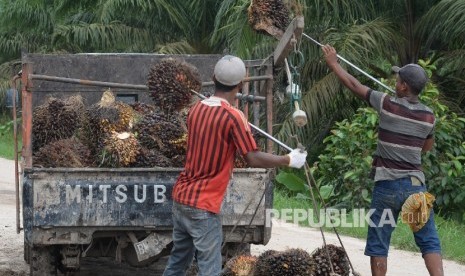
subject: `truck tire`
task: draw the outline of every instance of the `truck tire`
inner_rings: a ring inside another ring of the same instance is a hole
[[[56,250],[52,247],[30,247],[30,275],[36,275],[40,276],[45,275],[57,275],[56,258]]]

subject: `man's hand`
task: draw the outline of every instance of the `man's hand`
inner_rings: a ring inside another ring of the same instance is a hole
[[[326,62],[331,69],[336,63],[337,65],[338,61],[337,53],[334,47],[331,46],[327,44],[327,45],[322,46],[322,51],[323,51]]]
[[[351,75],[338,63],[338,59],[336,51],[332,46],[328,45],[323,45],[322,48],[326,62],[329,68],[335,73],[338,78],[343,84],[345,86],[354,94],[361,99],[366,100],[366,96],[369,88],[361,84],[356,78]]]
[[[295,149],[293,149],[288,155],[290,160],[289,165],[289,167],[297,168],[301,168],[305,163],[306,162],[307,152],[299,148]]]

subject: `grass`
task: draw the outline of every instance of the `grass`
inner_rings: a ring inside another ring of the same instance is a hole
[[[11,126],[11,129],[9,129],[5,132],[0,131],[0,157],[12,160],[14,159],[14,138],[13,129]],[[12,120],[11,118],[5,115],[0,115],[0,126],[2,126],[9,122],[13,121]],[[21,147],[21,137],[22,136],[18,135],[18,148],[20,151]],[[19,125],[18,128],[18,132],[22,131],[21,130]]]
[[[442,254],[445,259],[457,261],[458,263],[465,264],[465,247],[462,243],[465,236],[465,225],[436,216],[435,220],[442,248]],[[397,249],[419,252],[410,229],[406,224],[399,222],[391,238],[391,244]],[[283,191],[275,188],[274,197],[274,208],[278,210],[291,209],[305,209],[303,210],[313,209],[311,202],[289,196]],[[339,234],[364,239],[366,239],[367,229],[366,225],[361,227],[336,227]],[[351,224],[355,221],[352,213],[347,214],[346,221]],[[310,227],[308,220],[298,223],[302,226]],[[327,232],[333,232],[332,228],[323,228]]]

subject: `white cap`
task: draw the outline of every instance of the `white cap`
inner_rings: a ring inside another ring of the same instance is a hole
[[[246,70],[244,62],[240,58],[230,55],[226,55],[219,60],[216,64],[214,70],[214,75],[216,80],[222,84],[228,86],[234,86],[238,84],[245,78],[246,74]]]

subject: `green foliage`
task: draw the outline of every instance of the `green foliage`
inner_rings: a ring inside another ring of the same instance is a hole
[[[319,161],[315,165],[318,186],[327,185],[334,185],[334,191],[329,203],[333,204],[348,203],[353,207],[369,207],[373,182],[369,177],[372,159],[372,155],[376,148],[378,116],[372,108],[360,108],[357,113],[350,120],[346,119],[338,123],[325,140],[326,148]],[[436,197],[436,205],[440,213],[444,215],[460,218],[465,211],[465,144],[465,118],[460,117],[439,101],[440,93],[435,84],[429,83],[420,97],[422,102],[433,109],[436,117],[435,136],[435,146],[432,151],[423,155],[423,165],[429,189]],[[435,67],[424,61],[419,62],[431,75]]]
[[[465,210],[465,138],[465,119],[450,111],[448,107],[436,101],[435,109],[437,120],[435,132],[435,146],[433,150],[423,157],[424,169],[430,192],[436,196],[436,205],[440,213],[444,215],[462,221]],[[438,93],[437,89],[431,88],[425,92],[432,94]]]
[[[6,134],[11,132],[14,126],[14,121],[9,121],[9,122],[2,124],[0,124],[0,137],[6,135]]]
[[[317,163],[316,177],[318,186],[332,185],[334,188],[333,194],[329,201],[329,205],[334,205],[342,203],[347,203],[353,207],[366,207],[370,202],[370,188],[374,182],[369,177],[371,166],[373,152],[376,147],[377,133],[375,130],[378,122],[378,115],[372,108],[360,108],[352,120],[345,119],[341,122],[336,123],[336,128],[331,131],[331,135],[326,138],[324,142],[327,146],[324,152]]]
[[[13,122],[8,116],[0,114],[0,157],[10,159],[14,159],[14,139],[13,126],[14,128]],[[20,129],[21,119],[18,119],[18,149],[22,148],[21,147],[21,133]]]

